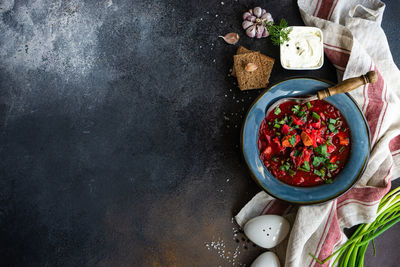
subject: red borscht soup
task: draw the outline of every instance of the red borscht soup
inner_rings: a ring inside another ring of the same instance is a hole
[[[268,114],[261,124],[259,131],[258,142],[258,147],[261,160],[272,175],[284,183],[295,186],[313,186],[325,183],[332,183],[333,179],[343,168],[349,156],[350,150],[350,130],[347,123],[341,113],[334,106],[323,100],[318,100],[300,104],[293,101],[285,101]]]

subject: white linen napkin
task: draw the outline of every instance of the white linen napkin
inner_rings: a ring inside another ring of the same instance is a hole
[[[385,34],[381,27],[381,23],[385,6],[380,0],[298,0],[299,9],[303,20],[306,25],[318,27],[324,32],[324,50],[325,54],[337,69],[338,80],[358,76],[374,69],[378,74],[379,78],[377,82],[358,88],[350,93],[354,98],[365,115],[371,131],[372,150],[369,162],[364,174],[355,187],[339,198],[321,205],[293,207],[286,203],[275,199],[264,192],[258,193],[250,202],[245,205],[235,218],[238,224],[242,227],[249,219],[262,214],[280,214],[292,219],[292,229],[287,242],[287,246],[283,254],[279,254],[281,261],[285,260],[284,266],[321,266],[308,253],[312,253],[322,260],[333,252],[335,248],[346,240],[343,229],[357,224],[374,221],[379,201],[390,189],[392,178],[400,177],[400,73],[393,60]],[[328,266],[329,262],[323,265]]]

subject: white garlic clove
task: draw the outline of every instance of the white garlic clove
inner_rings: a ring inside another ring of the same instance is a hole
[[[269,36],[269,33],[266,27],[264,27],[264,32],[263,30],[262,37],[264,38]]]
[[[262,34],[265,28],[265,27],[261,25],[257,25],[256,30],[256,38],[258,38],[258,39],[262,37]]]
[[[226,43],[231,44],[235,44],[237,43],[239,39],[239,35],[237,33],[231,32],[233,33],[229,33],[224,36],[218,36],[222,38],[223,38]]]
[[[243,20],[245,20],[249,17],[253,15],[252,14],[248,12],[244,12],[246,13],[243,13]]]
[[[262,15],[261,19],[266,20],[268,22],[273,22],[273,19],[271,14],[270,13],[266,13]]]
[[[253,10],[254,15],[258,18],[261,17],[262,13],[262,9],[259,7],[255,7]]]
[[[250,21],[246,20],[244,21],[243,21],[242,25],[243,29],[246,29],[251,26],[255,24],[254,23]]]
[[[267,13],[265,9],[262,9],[262,15],[266,14]]]
[[[248,63],[245,67],[245,70],[248,72],[252,72],[256,70],[258,68],[256,64],[252,63]]]
[[[256,20],[256,17],[254,16],[251,16],[247,17],[247,20],[253,22],[257,21]]]
[[[255,25],[250,26],[249,28],[247,28],[246,32],[247,36],[252,37],[250,38],[254,38],[256,34],[256,29]]]

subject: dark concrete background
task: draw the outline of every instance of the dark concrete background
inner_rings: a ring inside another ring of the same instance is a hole
[[[302,25],[295,0],[253,1],[86,1],[59,1],[43,0],[33,1],[1,0],[0,6],[0,266],[239,266],[248,265],[262,251],[238,235],[231,217],[259,190],[249,176],[239,150],[239,133],[244,114],[260,90],[240,92],[228,75],[236,47],[227,45],[217,36],[234,30],[242,36],[240,44],[278,59],[278,49],[268,40],[253,40],[246,37],[241,29],[241,13],[258,4],[268,9],[276,19],[286,18],[291,25]],[[394,266],[400,259],[397,249],[400,227],[396,226],[377,240],[378,256],[366,266]],[[396,63],[400,63],[398,20],[400,3],[388,1],[383,23]],[[319,71],[285,71],[276,62],[271,79],[272,83],[294,75],[308,75],[335,81],[335,70],[328,60]]]

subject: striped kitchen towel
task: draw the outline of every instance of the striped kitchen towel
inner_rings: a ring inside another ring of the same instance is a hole
[[[374,69],[379,77],[376,83],[366,85],[355,90],[350,93],[358,103],[368,122],[371,132],[372,149],[369,163],[362,177],[355,187],[337,199],[321,205],[292,207],[288,204],[273,198],[264,192],[258,193],[235,217],[238,224],[242,227],[250,218],[263,214],[292,215],[292,230],[288,239],[287,246],[283,251],[285,255],[280,254],[281,260],[285,260],[285,266],[322,266],[309,256],[310,252],[323,260],[347,239],[342,230],[360,223],[370,222],[375,219],[377,207],[381,199],[390,189],[392,177],[396,178],[400,176],[400,73],[393,61],[385,34],[381,27],[381,23],[385,6],[380,0],[298,0],[299,9],[303,20],[306,25],[318,27],[324,32],[324,48],[325,54],[337,69],[338,80],[358,76]],[[329,262],[324,265],[328,266]]]

